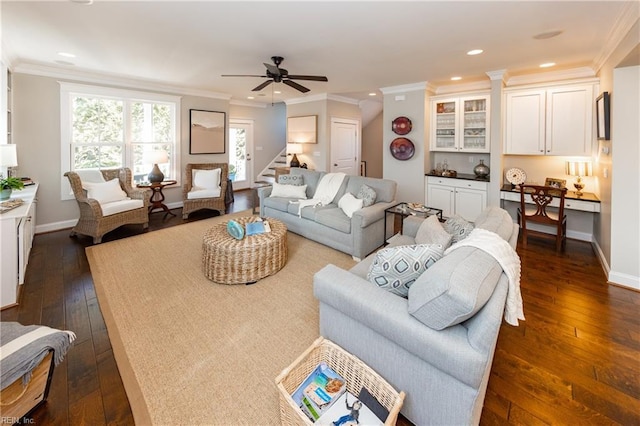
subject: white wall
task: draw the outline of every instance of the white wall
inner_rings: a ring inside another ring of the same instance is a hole
[[[366,161],[367,173],[368,177],[382,178],[383,174],[383,162],[382,158],[383,154],[383,114],[381,111],[375,118],[371,120],[367,126],[363,128],[362,135],[362,160]]]
[[[610,281],[640,289],[640,175],[637,168],[640,163],[640,125],[638,121],[640,114],[640,65],[614,69],[613,84],[615,90],[611,98],[611,108],[612,138],[615,142],[612,158],[615,169],[612,173],[612,182],[611,201],[613,208],[611,214],[611,270],[609,274]]]
[[[427,128],[428,98],[424,84],[410,87],[405,90],[401,88],[392,88],[382,89],[384,96],[383,123],[383,177],[397,182],[398,186],[396,200],[408,202],[425,202],[425,165],[428,161],[428,149]],[[399,136],[392,131],[392,121],[399,116],[408,117],[412,122],[412,131],[404,136],[412,141],[415,147],[415,154],[411,159],[403,161],[395,159],[391,154],[389,147],[392,141]]]

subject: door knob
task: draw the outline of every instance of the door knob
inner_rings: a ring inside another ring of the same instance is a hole
[[[332,165],[336,167],[339,165],[336,163],[335,163]]]

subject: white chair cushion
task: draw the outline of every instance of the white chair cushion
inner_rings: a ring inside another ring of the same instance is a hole
[[[103,216],[107,216],[122,212],[139,208],[143,208],[144,204],[143,200],[135,199],[130,199],[128,198],[124,200],[110,202],[106,203],[100,203],[101,208],[103,213]]]
[[[187,193],[187,199],[215,198],[220,197],[221,190],[220,188],[210,189],[199,189],[195,188]]]
[[[128,198],[127,194],[122,189],[120,186],[119,179],[115,178],[107,182],[102,183],[82,182],[83,189],[87,190],[87,196],[88,198],[97,200],[101,205],[111,202],[124,200]]]
[[[208,190],[220,189],[221,171],[220,167],[212,170],[196,169],[192,169],[192,187],[195,189],[210,189]]]

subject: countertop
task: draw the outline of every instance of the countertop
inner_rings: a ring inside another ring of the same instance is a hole
[[[490,178],[478,178],[475,174],[471,174],[459,173],[455,177],[436,175],[438,174],[426,173],[425,176],[437,177],[453,179],[471,180],[475,181],[484,182],[490,182]]]

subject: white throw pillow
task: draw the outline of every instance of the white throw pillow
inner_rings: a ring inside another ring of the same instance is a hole
[[[307,199],[306,195],[306,191],[307,185],[291,185],[285,184],[273,183],[272,193],[271,191],[270,197],[279,197],[301,199]]]
[[[192,175],[193,187],[199,189],[208,189],[212,190],[215,189],[220,188],[221,172],[220,168],[210,170],[198,169],[192,169]]]
[[[425,219],[418,229],[415,238],[416,244],[439,244],[443,246],[445,250],[450,246],[453,236],[446,231],[438,219],[437,215],[432,215]]]
[[[363,200],[355,198],[351,193],[347,192],[341,198],[338,203],[338,207],[341,208],[344,213],[350,218],[352,219],[353,213],[363,208]]]
[[[101,204],[128,199],[127,195],[120,186],[119,179],[115,177],[115,179],[102,183],[83,182],[82,184],[83,188],[87,190],[87,197],[96,200]]]

